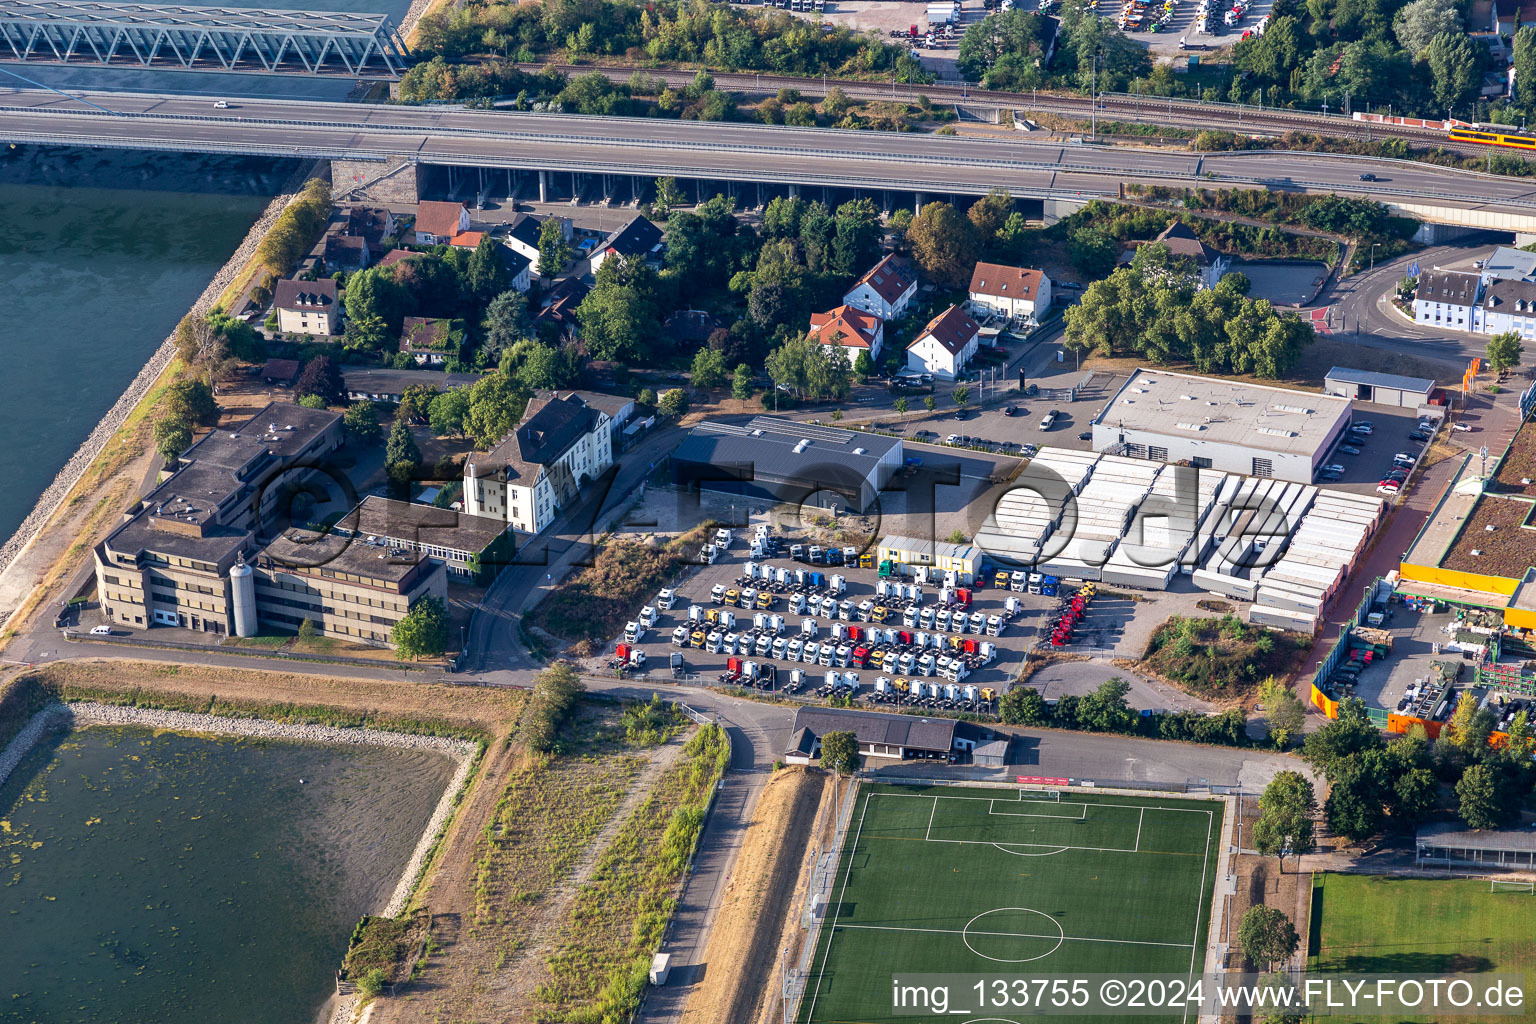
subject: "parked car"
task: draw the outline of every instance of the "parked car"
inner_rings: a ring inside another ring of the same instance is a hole
[[[1342,464],[1329,464],[1322,468],[1323,472],[1331,473],[1342,474],[1347,470]]]
[[[1352,455],[1352,456],[1361,454],[1361,449],[1352,445],[1341,445],[1338,450],[1343,454]]]
[[[1086,431],[1078,434],[1077,439],[1081,441],[1091,441],[1093,436],[1091,431]]]
[[[1423,431],[1416,431],[1409,434],[1409,438],[1420,443],[1427,443],[1432,439],[1432,435]]]

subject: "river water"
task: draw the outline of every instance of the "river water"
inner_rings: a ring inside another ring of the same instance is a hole
[[[138,728],[94,726],[52,739],[34,750],[0,791],[0,1022],[105,1022],[309,1024],[334,989],[333,975],[359,916],[385,903],[454,768],[448,757],[426,751],[309,745],[159,732]]]
[[[56,152],[12,151],[0,162],[0,223],[6,226],[0,261],[0,447],[0,541],[10,537],[46,487],[233,252],[289,170],[289,165],[164,155]]]

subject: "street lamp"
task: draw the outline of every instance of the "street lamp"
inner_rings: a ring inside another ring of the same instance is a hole
[[[1373,243],[1370,252],[1370,270],[1374,270],[1374,250],[1382,244],[1380,243]]]

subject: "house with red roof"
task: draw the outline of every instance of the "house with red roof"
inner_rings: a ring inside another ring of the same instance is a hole
[[[952,306],[929,321],[907,348],[907,364],[909,369],[933,374],[935,378],[952,380],[957,378],[976,353],[979,346],[980,326],[961,306]]]
[[[917,275],[914,267],[901,256],[890,253],[854,284],[844,296],[843,302],[885,320],[896,319],[904,313],[917,291]]]
[[[462,203],[435,201],[421,201],[418,205],[414,230],[416,243],[423,245],[449,244],[456,235],[470,230],[470,216],[467,207]]]
[[[1049,309],[1051,302],[1051,283],[1048,277],[1038,270],[981,262],[976,265],[968,290],[970,310],[978,316],[1002,315],[1012,321],[1037,321]]]
[[[872,360],[878,360],[882,348],[884,322],[881,318],[851,305],[845,304],[825,313],[815,313],[810,316],[810,336],[829,352],[838,349],[844,352],[851,365],[860,352],[868,352]]]

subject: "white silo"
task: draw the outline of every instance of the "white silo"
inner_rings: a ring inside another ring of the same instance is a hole
[[[234,633],[237,637],[253,637],[259,632],[253,569],[240,557],[230,571]]]

